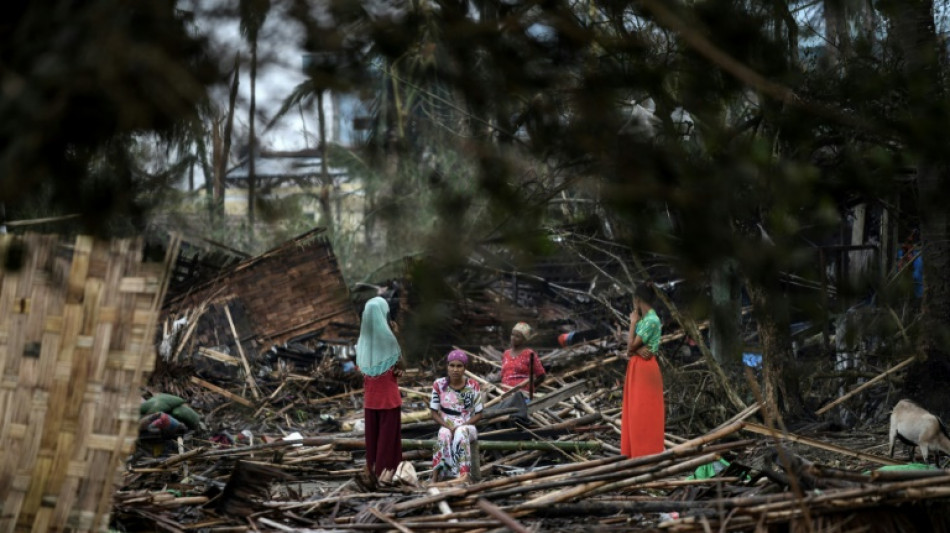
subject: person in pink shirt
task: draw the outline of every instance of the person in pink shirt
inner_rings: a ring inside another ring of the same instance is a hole
[[[529,384],[524,387],[533,398],[534,389],[544,380],[545,372],[535,351],[528,347],[527,343],[532,335],[532,328],[525,322],[520,322],[514,326],[510,338],[510,348],[504,352],[502,357],[501,380],[502,384],[508,387],[513,387],[527,380]]]

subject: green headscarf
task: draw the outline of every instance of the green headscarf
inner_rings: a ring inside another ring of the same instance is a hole
[[[369,376],[379,376],[391,368],[399,359],[401,352],[399,344],[388,323],[389,305],[383,297],[374,297],[367,302],[363,311],[360,335],[356,347],[357,356],[356,363],[363,374]]]

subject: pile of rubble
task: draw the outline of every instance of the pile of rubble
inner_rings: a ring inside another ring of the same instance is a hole
[[[321,378],[292,375],[259,385],[261,397],[247,406],[233,399],[246,392],[234,386],[220,394],[196,384],[191,405],[212,406],[209,396],[218,395],[217,404],[204,415],[211,432],[182,438],[161,458],[139,453],[129,465],[125,485],[115,496],[114,523],[128,530],[156,528],[171,531],[481,530],[505,527],[514,531],[658,528],[680,531],[743,530],[775,525],[829,529],[843,524],[868,525],[864,514],[891,510],[888,520],[935,525],[947,520],[937,513],[913,514],[907,503],[950,497],[950,473],[940,470],[879,470],[881,466],[901,463],[872,452],[884,448],[884,435],[850,436],[852,448],[831,444],[827,434],[814,440],[749,421],[760,414],[756,404],[698,438],[676,436],[676,425],[669,429],[665,453],[627,460],[618,453],[620,389],[602,383],[621,371],[619,339],[606,338],[572,347],[547,351],[540,357],[551,373],[528,408],[529,424],[519,424],[497,407],[509,393],[483,380],[489,414],[480,426],[478,481],[465,486],[431,486],[428,482],[435,427],[425,406],[433,376],[413,369],[401,383],[404,394],[403,436],[404,460],[412,464],[416,476],[395,486],[367,488],[358,481],[362,470],[361,393],[359,380],[343,381],[344,392],[328,395],[317,390]],[[487,347],[474,357],[485,367],[494,367],[496,351]],[[229,442],[213,436],[228,432],[246,436]],[[691,407],[673,402],[667,410],[675,415]],[[819,454],[825,463],[806,460]]]
[[[820,424],[798,434],[787,432],[752,399],[748,408],[729,411],[709,359],[682,353],[686,332],[675,330],[664,337],[660,366],[666,382],[667,451],[653,456],[628,459],[618,454],[625,340],[609,323],[619,314],[610,300],[595,302],[602,311],[567,320],[563,308],[570,298],[585,298],[582,290],[565,283],[526,283],[525,278],[503,276],[489,289],[512,298],[507,308],[533,304],[539,329],[555,332],[570,328],[585,329],[587,340],[562,348],[552,342],[537,349],[548,375],[523,417],[499,407],[511,393],[482,378],[497,370],[502,352],[488,343],[472,344],[506,319],[472,298],[459,304],[460,311],[478,315],[476,331],[463,346],[470,353],[470,376],[482,383],[488,413],[479,425],[479,443],[473,483],[462,485],[430,484],[431,455],[437,427],[429,418],[428,401],[432,381],[442,374],[438,366],[424,361],[408,371],[399,384],[403,394],[403,460],[412,467],[392,487],[363,484],[362,380],[351,363],[358,319],[325,241],[311,234],[257,258],[245,258],[192,286],[183,283],[166,306],[163,355],[149,390],[185,397],[207,428],[168,438],[161,450],[141,446],[128,463],[125,481],[114,496],[113,525],[118,530],[212,531],[507,530],[518,531],[667,529],[677,531],[787,529],[816,531],[884,528],[934,530],[947,526],[950,472],[933,469],[901,470],[902,462],[882,456],[886,438],[882,433],[833,433]],[[388,294],[409,314],[407,290],[403,287]],[[539,284],[561,300],[540,302]],[[290,295],[308,291],[309,308]]]

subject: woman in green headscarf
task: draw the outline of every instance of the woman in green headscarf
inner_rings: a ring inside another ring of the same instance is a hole
[[[402,402],[397,382],[403,371],[400,346],[389,324],[389,305],[383,297],[374,297],[366,303],[362,316],[360,336],[356,348],[357,355],[356,363],[364,377],[364,410],[367,474],[383,483],[389,483],[402,458],[401,439],[401,408]]]

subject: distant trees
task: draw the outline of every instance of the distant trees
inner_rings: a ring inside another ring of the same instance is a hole
[[[207,85],[217,79],[217,69],[206,53],[205,41],[189,31],[187,14],[179,11],[171,1],[149,0],[133,3],[111,0],[66,3],[40,0],[32,2],[4,2],[0,8],[0,106],[0,202],[6,204],[7,218],[17,218],[37,204],[53,212],[82,214],[85,227],[105,232],[112,216],[145,213],[137,194],[156,183],[138,180],[125,157],[116,157],[117,144],[129,136],[153,131],[168,139],[187,121],[196,118]],[[94,177],[97,160],[114,165],[113,171]]]
[[[803,414],[788,326],[794,311],[810,311],[824,320],[830,311],[828,303],[794,296],[779,279],[790,272],[819,284],[823,277],[814,250],[839,227],[845,208],[856,201],[875,202],[895,192],[895,172],[914,170],[925,265],[924,345],[932,360],[922,373],[939,377],[932,364],[950,367],[947,339],[950,323],[950,221],[945,203],[950,167],[943,141],[949,115],[945,88],[946,52],[935,28],[934,2],[888,0],[875,3],[836,0],[759,3],[711,0],[693,2],[554,0],[541,3],[429,0],[387,4],[332,1],[319,5],[297,0],[284,6],[304,30],[299,46],[317,58],[281,112],[332,91],[352,90],[375,102],[371,143],[353,159],[369,170],[372,214],[387,214],[393,242],[404,228],[445,259],[442,268],[453,268],[477,242],[500,243],[538,254],[551,244],[538,236],[547,225],[570,223],[596,227],[636,249],[666,254],[677,271],[699,283],[715,272],[745,283],[758,316],[765,353],[765,396],[792,417]],[[169,137],[198,114],[208,82],[222,82],[201,39],[187,30],[187,19],[168,2],[99,0],[54,11],[47,2],[0,7],[0,195],[10,216],[43,186],[62,209],[79,209],[93,222],[101,213],[136,210],[131,200],[145,185],[118,171],[108,186],[86,188],[95,160],[124,165],[111,142],[147,130]],[[237,17],[251,50],[249,223],[255,219],[254,159],[257,41],[270,1],[241,0]],[[324,224],[333,224],[328,161],[334,156],[321,118],[321,211]],[[216,128],[214,175],[222,177],[228,136]]]

